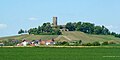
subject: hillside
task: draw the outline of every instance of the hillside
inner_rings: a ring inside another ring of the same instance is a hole
[[[69,32],[71,31],[67,32],[63,32],[62,31],[63,35],[21,35],[15,36],[5,37],[1,37],[0,40],[5,40],[12,39],[23,40],[21,39],[33,40],[37,40],[41,39],[44,40],[48,40],[54,38],[56,42],[57,41],[69,41],[78,40],[82,40],[83,43],[85,43],[97,41],[101,42],[106,41],[113,41],[119,43],[120,43],[120,38],[117,38],[113,36],[109,35],[96,35],[86,34],[82,32],[75,31],[71,32],[73,31]]]
[[[13,36],[5,37],[1,37],[0,40],[6,40],[10,39],[23,40],[23,39],[30,40],[37,40],[41,39],[44,40],[48,40],[53,38],[57,38],[59,36],[57,35],[30,35],[26,34],[24,35]]]
[[[63,36],[62,34],[60,39],[60,37],[56,38],[57,40],[62,41],[66,41],[79,40],[83,40],[81,41],[85,43],[97,41],[101,42],[106,41],[112,41],[120,43],[120,38],[117,38],[113,36],[109,35],[98,35],[86,34],[82,32],[74,31],[72,32],[63,32]]]

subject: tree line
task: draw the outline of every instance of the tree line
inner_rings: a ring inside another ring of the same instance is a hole
[[[119,37],[120,39],[120,34],[114,33],[116,32],[110,32],[110,30],[104,26],[103,25],[101,26],[96,26],[95,24],[87,22],[76,22],[74,23],[70,22],[66,24],[65,27],[70,31],[79,31],[90,34],[104,35],[112,35],[116,37]]]
[[[37,35],[61,35],[62,34],[58,28],[53,28],[49,22],[47,23],[43,23],[43,25],[41,26],[36,27],[38,28],[34,27],[36,28],[30,28],[27,32],[27,33]],[[20,34],[26,32],[22,29],[19,29],[21,30],[17,33]]]
[[[109,29],[102,25],[103,26],[96,26],[95,24],[87,22],[73,22],[75,23],[70,22],[66,23],[66,25],[65,26],[61,26],[60,24],[60,26],[56,26],[56,27],[51,26],[52,24],[51,25],[48,21],[48,23],[43,23],[43,25],[41,26],[36,27],[38,28],[31,28],[27,31],[22,29],[21,28],[19,32],[18,30],[18,34],[25,33],[33,34],[38,35],[61,35],[62,33],[60,30],[60,29],[65,28],[69,30],[70,31],[79,31],[90,34],[105,35],[112,35],[116,37],[119,37],[120,39],[120,34],[118,34],[114,32],[110,32]]]
[[[109,29],[108,29],[104,26],[95,26],[95,24],[87,22],[79,22],[75,23],[77,22],[73,23],[70,22],[66,24],[66,28],[70,31],[79,31],[90,34],[96,34],[109,35],[110,33]]]

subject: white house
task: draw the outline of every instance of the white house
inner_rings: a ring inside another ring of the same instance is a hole
[[[27,46],[28,42],[27,41],[23,41],[22,44],[23,46]]]

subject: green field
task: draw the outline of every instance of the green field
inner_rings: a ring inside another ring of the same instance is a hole
[[[92,47],[76,48],[54,48],[50,47],[52,48],[48,47],[50,48],[46,47],[15,47],[17,48],[13,47],[15,48],[0,48],[0,60],[120,60],[120,55],[119,51],[120,53],[120,48],[114,47],[115,48],[106,47],[108,48],[102,47]]]

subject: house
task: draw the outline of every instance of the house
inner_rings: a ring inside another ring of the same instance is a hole
[[[0,43],[0,46],[4,46],[4,43]]]
[[[54,45],[56,43],[52,40],[47,40],[46,43],[46,45]]]
[[[27,45],[29,42],[25,40],[24,40],[20,43],[16,45],[19,46],[27,46]]]
[[[25,40],[23,40],[22,44],[23,46],[27,46],[28,42]]]
[[[40,46],[41,45],[45,45],[46,43],[46,41],[41,41],[43,40],[39,41]]]
[[[40,45],[54,45],[55,44],[54,39],[50,40],[45,40],[41,41],[43,40],[40,41]]]
[[[54,45],[55,43],[54,39],[50,40],[40,40],[42,39],[38,40],[34,40],[30,41],[31,40],[25,40],[25,39],[20,43],[16,45],[19,46],[27,46],[28,45],[33,46],[46,45]]]

